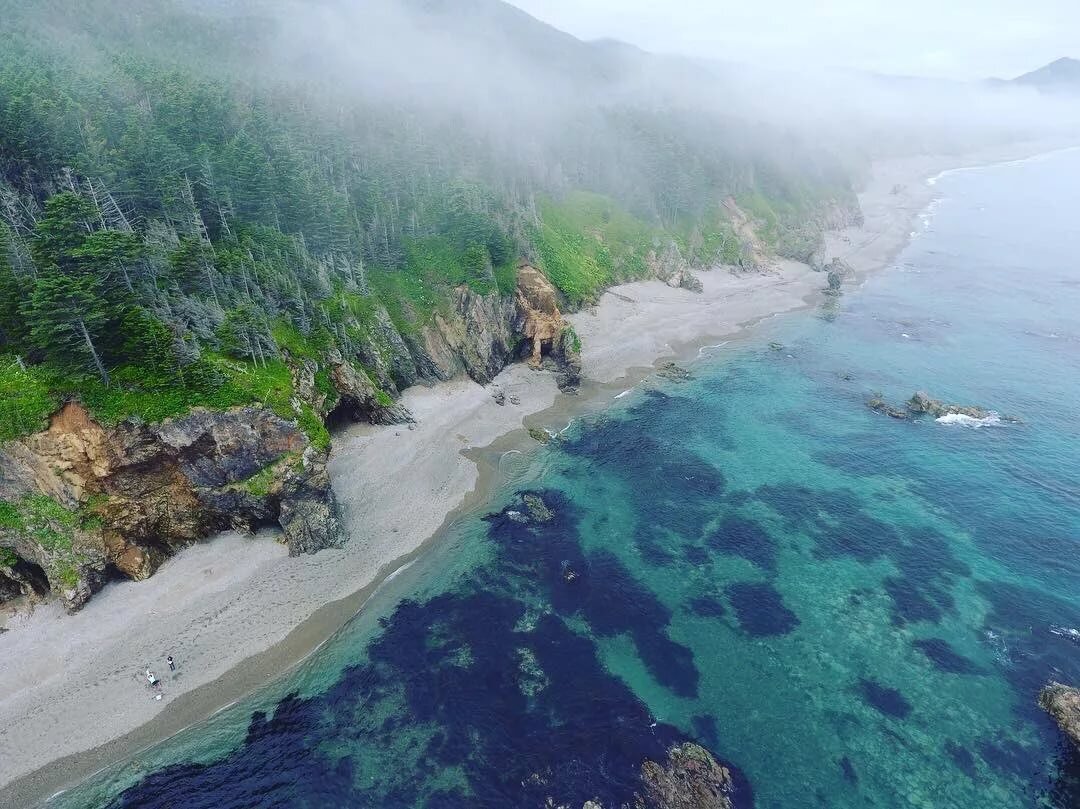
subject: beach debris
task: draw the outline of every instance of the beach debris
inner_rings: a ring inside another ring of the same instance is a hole
[[[500,389],[496,389],[492,395],[494,400],[497,405],[501,406],[505,406],[507,399],[506,393]]]
[[[1039,694],[1038,703],[1057,723],[1061,730],[1080,748],[1080,690],[1057,682],[1050,682]]]
[[[660,365],[656,373],[660,377],[675,382],[685,382],[692,378],[691,372],[686,369],[673,362],[665,362]]]

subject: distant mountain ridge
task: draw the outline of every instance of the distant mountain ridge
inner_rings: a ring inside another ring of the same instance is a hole
[[[1038,69],[1020,76],[1012,80],[1011,84],[1031,86],[1044,91],[1080,93],[1080,60],[1063,57]]]

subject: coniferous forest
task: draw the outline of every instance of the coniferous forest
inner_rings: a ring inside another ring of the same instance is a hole
[[[321,441],[324,431],[309,414],[295,412],[289,362],[339,352],[388,397],[409,382],[380,360],[389,340],[410,342],[463,284],[479,294],[511,295],[520,260],[538,265],[573,307],[591,302],[607,284],[648,276],[658,254],[698,266],[743,263],[746,248],[730,223],[723,201],[738,200],[772,250],[806,258],[829,206],[850,201],[852,165],[774,125],[756,124],[713,100],[697,102],[663,88],[691,85],[686,67],[654,66],[646,54],[612,44],[579,42],[498,3],[407,0],[359,5],[336,0],[307,4],[257,2],[87,1],[76,12],[59,0],[3,0],[0,51],[0,440],[35,431],[63,398],[77,395],[104,424],[131,417],[154,421],[201,405],[219,407],[258,402],[296,417]],[[342,39],[327,47],[328,29]]]

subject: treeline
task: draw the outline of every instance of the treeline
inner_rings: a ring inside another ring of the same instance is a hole
[[[722,115],[623,105],[576,108],[553,133],[507,139],[467,107],[430,113],[415,99],[340,93],[330,81],[276,74],[260,81],[256,54],[276,43],[280,26],[259,16],[260,4],[233,4],[249,12],[225,17],[201,7],[156,0],[119,5],[93,1],[73,15],[65,3],[5,1],[0,46],[0,354],[0,373],[30,378],[52,393],[74,392],[113,401],[115,413],[161,415],[145,403],[167,391],[177,406],[245,398],[247,393],[220,394],[236,381],[235,362],[268,372],[286,351],[354,350],[389,317],[398,333],[416,332],[462,283],[482,292],[511,291],[517,260],[564,256],[562,267],[543,268],[579,301],[607,283],[645,272],[642,253],[677,248],[691,263],[712,264],[731,248],[719,200],[753,192],[795,222],[824,200],[850,193],[841,165],[824,154],[807,155],[781,132],[756,133],[781,148],[753,151],[735,146]],[[587,219],[575,219],[563,203],[575,189],[600,194]],[[574,244],[591,257],[586,285],[566,253]],[[0,435],[14,435],[36,422],[14,413]]]

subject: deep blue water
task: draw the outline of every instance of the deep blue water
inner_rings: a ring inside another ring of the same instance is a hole
[[[60,798],[61,806],[167,807],[535,807],[599,801],[609,809],[632,799],[639,764],[686,737],[700,741],[737,770],[739,806],[860,807],[1080,806],[1080,758],[1034,704],[1039,688],[1051,678],[1080,685],[1080,646],[1052,630],[1080,624],[1080,151],[945,176],[937,182],[944,198],[895,265],[821,310],[769,321],[736,345],[704,353],[686,384],[650,380],[604,413],[573,425],[560,444],[504,459],[507,480],[488,508],[454,526],[432,552],[389,584],[357,618],[296,673],[211,720]],[[982,427],[894,421],[865,407],[874,391],[900,403],[919,388],[952,402],[982,404],[1022,422]],[[555,514],[546,522],[530,519],[520,492],[537,493]]]

